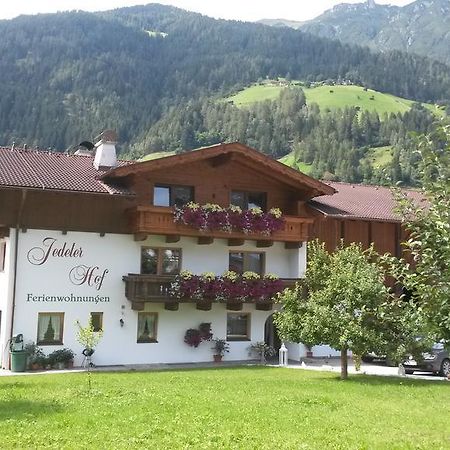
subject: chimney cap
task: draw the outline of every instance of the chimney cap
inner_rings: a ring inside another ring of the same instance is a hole
[[[100,141],[113,143],[117,143],[118,141],[118,136],[115,130],[107,129],[109,130],[104,130],[100,135],[96,137],[96,141],[98,138]]]

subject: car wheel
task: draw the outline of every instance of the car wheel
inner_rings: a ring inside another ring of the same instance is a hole
[[[411,375],[415,372],[412,370],[405,370],[405,374],[410,375]]]
[[[441,364],[441,366],[439,374],[444,377],[447,377],[449,374],[450,376],[450,360],[448,359],[444,359]]]

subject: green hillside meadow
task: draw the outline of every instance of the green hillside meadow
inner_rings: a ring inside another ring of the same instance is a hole
[[[321,109],[332,109],[356,106],[361,108],[361,110],[375,111],[380,115],[387,113],[403,113],[409,110],[414,101],[375,91],[358,86],[332,85],[323,85],[310,88],[302,87],[305,94],[307,103],[317,103]],[[284,83],[278,82],[272,82],[257,85],[253,85],[226,99],[239,107],[244,107],[256,102],[267,100],[273,100],[277,98],[282,90],[288,86]],[[432,104],[425,104],[423,105],[440,116],[444,114],[443,110]]]
[[[304,163],[298,160],[297,159],[294,152],[292,152],[287,155],[279,159],[278,161],[305,174],[309,174],[311,171],[311,165],[307,164]]]

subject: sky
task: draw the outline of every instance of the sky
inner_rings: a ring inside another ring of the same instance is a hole
[[[201,13],[212,17],[248,21],[253,21],[265,18],[281,18],[300,21],[312,19],[333,6],[340,3],[360,3],[362,0],[246,0],[160,0],[156,3],[176,6],[180,8]],[[9,19],[24,14],[50,13],[60,11],[74,10],[97,11],[111,9],[139,4],[149,3],[149,1],[129,0],[6,0],[0,0],[0,19]],[[411,0],[376,0],[380,4],[388,4],[403,6],[413,1]]]

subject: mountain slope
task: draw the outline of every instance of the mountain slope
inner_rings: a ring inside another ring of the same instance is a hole
[[[10,144],[14,141],[31,145],[52,146],[62,149],[94,136],[106,128],[116,128],[126,150],[173,106],[206,96],[228,94],[240,86],[249,85],[260,78],[284,76],[300,79],[318,80],[344,78],[384,92],[388,92],[410,99],[426,101],[444,98],[450,94],[450,72],[448,67],[428,59],[396,52],[383,55],[369,52],[365,49],[346,45],[287,28],[271,28],[261,25],[213,19],[171,7],[153,4],[98,13],[74,12],[21,17],[0,22],[0,69],[2,76],[0,87],[0,144]]]
[[[409,111],[414,103],[413,101],[354,85],[336,85],[323,84],[313,87],[308,87],[302,86],[306,99],[307,104],[317,103],[321,110],[350,107],[355,107],[361,110],[374,111],[380,115],[392,113],[403,113]],[[291,86],[301,85],[301,82],[266,81],[263,83],[255,84],[240,91],[234,95],[226,98],[226,101],[231,102],[237,106],[247,106],[257,102],[276,99],[283,90],[287,89]],[[438,117],[444,116],[445,111],[435,105],[425,103],[423,106],[433,112]]]
[[[293,23],[289,21],[278,20],[276,24],[278,27],[282,23],[322,37],[340,40],[344,42],[365,45],[380,51],[399,50],[431,57],[450,64],[450,0],[417,0],[403,7],[384,5],[378,5],[372,0],[367,2],[358,4],[340,4],[314,19],[303,23]]]

